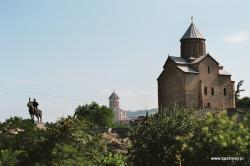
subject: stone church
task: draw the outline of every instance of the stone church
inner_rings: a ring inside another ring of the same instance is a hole
[[[127,123],[128,119],[127,115],[127,111],[121,109],[119,105],[119,99],[120,99],[118,95],[114,92],[110,95],[109,100],[109,108],[113,110],[114,114],[114,121],[120,123]]]
[[[157,80],[158,82],[158,103],[159,109],[163,109],[167,107],[170,107],[176,104],[177,105],[185,107],[190,107],[199,109],[210,108],[216,110],[220,110],[230,108],[235,108],[234,85],[234,81],[231,80],[231,74],[224,70],[222,65],[213,57],[208,53],[206,53],[206,40],[198,30],[192,20],[191,24],[180,40],[180,57],[168,56],[162,71]]]

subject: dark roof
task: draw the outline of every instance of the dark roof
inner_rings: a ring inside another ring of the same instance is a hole
[[[192,62],[192,64],[199,63],[207,57],[209,57],[213,60],[219,65],[219,63],[209,54],[205,54],[207,55],[203,55],[199,57]]]
[[[189,62],[188,62],[184,59],[180,57],[169,56],[168,59],[170,59],[175,63],[177,68],[186,73],[189,73],[198,74],[199,72],[195,70],[195,69],[191,67]],[[162,72],[158,78],[162,75],[163,72]],[[165,68],[166,64],[166,62],[164,66]]]
[[[180,64],[189,64],[186,60],[180,57],[176,57],[170,56],[168,57],[173,60],[175,63]]]
[[[200,33],[196,27],[193,22],[192,22],[190,26],[189,27],[180,40],[187,39],[203,39],[205,40],[201,33]]]
[[[114,91],[109,98],[110,99],[119,99],[119,97]]]
[[[207,55],[203,55],[199,57],[192,62],[194,65],[194,63],[198,63],[204,59]]]
[[[177,68],[178,68],[182,71],[186,73],[190,73],[196,74],[200,73],[191,67],[189,66],[177,66]]]

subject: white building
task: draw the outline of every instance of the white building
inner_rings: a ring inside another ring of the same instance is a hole
[[[127,112],[128,111],[122,110],[119,106],[119,99],[120,99],[118,95],[114,92],[113,92],[109,98],[109,108],[113,110],[114,112],[114,121],[117,122],[121,123],[124,122],[128,121]]]

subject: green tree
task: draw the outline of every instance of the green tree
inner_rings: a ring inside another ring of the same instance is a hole
[[[248,126],[246,124],[246,119],[242,121],[238,121],[236,117],[229,118],[224,112],[220,114],[207,114],[206,117],[197,120],[197,125],[194,131],[185,136],[176,137],[176,139],[180,141],[182,145],[182,147],[179,152],[179,153],[182,158],[183,163],[189,165],[196,165],[200,164],[205,165],[250,165],[250,160],[246,157],[250,155],[249,146],[250,148],[250,135]],[[215,161],[211,160],[211,157],[242,157],[245,159],[241,161]]]
[[[126,165],[125,158],[124,156],[118,153],[114,154],[110,152],[110,153],[102,158],[100,164],[103,166],[124,166]]]
[[[159,113],[149,117],[146,121],[133,126],[130,130],[130,134],[129,137],[131,141],[132,146],[129,150],[129,161],[131,161],[133,165],[139,166],[150,165],[155,165],[157,162],[157,165],[175,165],[174,163],[176,158],[176,154],[178,154],[178,151],[181,147],[181,143],[175,139],[178,136],[183,136],[187,134],[193,130],[195,125],[194,118],[191,117],[192,110],[184,109],[175,107],[172,109],[170,109],[160,114]]]
[[[97,165],[101,160],[105,153],[106,149],[105,145],[102,143],[100,134],[97,131],[95,125],[85,119],[79,119],[71,117],[62,118],[55,123],[47,123],[45,126],[45,130],[38,129],[34,124],[20,118],[11,118],[7,120],[1,125],[0,148],[0,162],[3,166],[8,161],[14,165],[74,165],[78,164],[85,165]]]
[[[34,123],[30,120],[28,119],[24,119],[17,117],[10,117],[12,118],[8,119],[0,125],[0,130],[1,134],[0,136],[0,140],[1,160],[2,163],[6,163],[6,157],[9,161],[9,164],[6,165],[11,165],[11,163],[15,162],[14,166],[15,165],[19,165],[18,164],[21,160],[22,156],[26,156],[28,147],[31,147],[36,144],[38,139],[35,139],[38,137],[39,129],[35,127]]]
[[[74,116],[78,118],[84,118],[91,121],[91,122],[95,124],[99,127],[111,127],[113,126],[113,122],[114,116],[113,111],[105,106],[101,106],[94,102],[92,102],[92,103],[88,105],[88,104],[80,106],[79,106],[76,108]]]
[[[242,99],[238,99],[236,103],[237,108],[250,108],[250,98],[248,97],[243,97]]]
[[[250,163],[249,159],[247,158],[250,154],[250,144],[249,121],[247,117],[240,122],[236,117],[229,118],[225,113],[217,114],[210,114],[199,117],[189,110],[175,107],[164,112],[150,117],[147,120],[132,127],[131,132],[130,130],[131,147],[129,151],[129,161],[131,161],[132,165],[153,165],[157,162],[157,165],[228,165],[249,165]],[[244,157],[244,160],[236,162],[237,161],[215,161],[211,160],[211,157]]]
[[[75,163],[86,164],[91,165],[94,163],[98,163],[105,150],[105,148],[101,141],[101,137],[97,132],[95,125],[84,119],[79,119],[68,116],[67,118],[62,118],[55,123],[47,124],[46,129],[42,131],[42,137],[36,145],[28,151],[27,158],[23,157],[23,161],[22,166],[30,162],[34,163],[38,163],[48,165],[75,165]]]
[[[39,166],[48,165],[84,165],[88,166],[97,165],[104,165],[121,166],[125,164],[125,159],[122,155],[118,154],[109,153],[106,143],[102,138],[98,130],[99,127],[104,127],[112,125],[113,119],[113,114],[111,110],[104,106],[100,106],[93,102],[92,104],[80,107],[79,108],[74,117],[69,116],[64,118],[61,118],[54,123],[45,123],[45,129],[40,129],[30,120],[17,117],[11,118],[0,124],[0,166],[5,165],[15,165],[19,166],[28,165],[26,166],[33,165]],[[84,108],[83,112],[80,108]]]
[[[4,150],[0,150],[0,166],[13,166],[17,164],[18,162],[17,156],[18,156],[20,152],[18,151],[13,151],[6,149]]]

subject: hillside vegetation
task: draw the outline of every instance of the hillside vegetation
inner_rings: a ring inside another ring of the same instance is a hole
[[[250,165],[250,119],[249,114],[239,118],[237,114],[229,118],[225,112],[218,114],[209,113],[198,117],[193,110],[182,108],[174,107],[159,113],[147,116],[143,120],[133,123],[129,128],[129,137],[124,139],[119,138],[118,134],[110,133],[102,133],[98,129],[113,126],[113,115],[111,110],[104,106],[93,103],[77,107],[74,115],[62,118],[53,123],[45,123],[44,127],[38,128],[31,120],[15,117],[11,118],[0,124],[0,166],[18,165],[22,166],[37,165],[35,166],[59,165],[114,166],[123,166],[127,165],[136,166],[148,166],[163,165],[178,166],[182,165],[195,166],[224,165],[222,166]],[[122,148],[120,150],[115,148]]]

